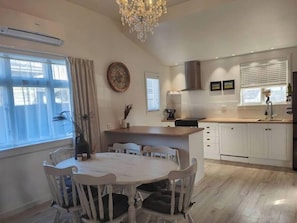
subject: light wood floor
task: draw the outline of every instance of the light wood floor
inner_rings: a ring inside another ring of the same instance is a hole
[[[289,169],[236,163],[221,161],[206,160],[205,165],[206,175],[199,184],[195,186],[193,201],[196,202],[191,212],[196,223],[292,223],[297,223],[297,173]],[[34,209],[15,216],[9,220],[1,220],[0,222],[11,223],[51,223],[54,213],[47,205],[43,205]]]

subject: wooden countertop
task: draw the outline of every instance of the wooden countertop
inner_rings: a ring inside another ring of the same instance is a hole
[[[128,134],[151,135],[170,136],[183,136],[190,135],[190,134],[198,132],[203,131],[203,128],[180,127],[159,127],[141,126],[131,126],[130,128],[122,129],[116,129],[104,131],[107,133]]]
[[[252,119],[234,118],[205,118],[207,119],[199,120],[199,122],[208,122],[225,123],[259,123],[259,124],[263,123],[267,123],[272,124],[270,123],[281,124],[291,124],[294,122],[290,119],[284,119],[274,118],[276,119],[272,121],[268,120],[261,119],[261,121],[258,120],[260,119]]]

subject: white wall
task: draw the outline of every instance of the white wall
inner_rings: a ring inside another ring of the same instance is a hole
[[[225,117],[254,118],[264,118],[265,105],[261,106],[238,106],[240,103],[240,64],[243,63],[258,60],[274,58],[287,57],[289,58],[289,62],[290,76],[292,76],[292,71],[297,71],[297,47],[293,48],[289,48],[280,50],[276,50],[258,53],[215,60],[205,61],[201,61],[201,72],[202,86],[203,90],[181,92],[181,112],[183,117]],[[184,89],[185,85],[184,78],[184,64],[171,68],[172,82],[173,89]],[[210,81],[222,81],[224,80],[235,80],[235,90],[221,91],[210,91]],[[291,106],[289,103],[284,105],[274,105],[274,113],[279,115],[277,117],[286,118],[292,118],[292,116],[286,113],[286,108]]]
[[[102,145],[104,145],[104,131],[109,123],[114,128],[119,127],[119,121],[123,116],[123,112],[125,104],[133,104],[133,109],[128,118],[132,125],[159,125],[163,112],[146,113],[144,72],[148,71],[160,74],[162,94],[162,107],[165,107],[167,90],[170,89],[169,74],[169,68],[162,65],[156,60],[134,44],[122,34],[116,24],[106,17],[97,14],[92,11],[87,10],[63,0],[0,0],[0,7],[12,9],[53,21],[63,25],[65,30],[65,43],[60,47],[53,46],[2,36],[0,36],[0,46],[13,47],[20,49],[37,51],[89,59],[94,60],[100,119],[100,128],[102,135]],[[11,214],[33,205],[47,200],[50,198],[42,167],[42,161],[48,159],[48,152],[52,151],[54,147],[50,148],[41,145],[33,148],[39,152],[32,152],[32,148],[24,148],[13,151],[0,152],[0,176],[1,180],[0,187],[0,222],[1,220],[1,214]],[[123,93],[117,93],[111,90],[106,79],[106,74],[108,65],[116,61],[124,63],[130,71],[131,79],[131,83],[129,89]],[[31,151],[30,153],[18,155],[19,150],[26,151]]]
[[[161,78],[161,87],[162,93],[161,104],[162,108],[166,108],[166,96],[167,90],[171,89],[170,72],[172,74],[174,86],[179,89],[179,85],[183,82],[183,76],[176,71],[184,72],[182,66],[170,69],[161,64],[134,44],[123,35],[112,21],[91,11],[72,4],[64,0],[0,0],[0,7],[9,8],[57,22],[64,26],[66,36],[64,44],[60,47],[53,46],[0,36],[0,45],[17,48],[83,58],[94,60],[99,109],[102,144],[104,146],[104,131],[109,123],[114,128],[119,127],[119,121],[122,117],[125,104],[133,104],[133,109],[128,119],[131,125],[159,125],[164,112],[146,113],[144,71],[159,73]],[[42,167],[42,160],[48,160],[48,153],[59,145],[43,145],[17,150],[13,152],[0,152],[0,222],[2,214],[11,214],[49,199],[49,195]],[[216,115],[238,115],[238,87],[232,95],[213,95],[207,90],[182,93],[182,113],[189,116]],[[211,80],[233,79],[238,80],[238,64],[243,61],[251,60],[252,56],[245,56],[228,59],[202,62],[202,68],[203,80],[206,88]],[[109,64],[116,61],[122,62],[128,67],[131,77],[131,86],[125,93],[116,93],[107,85],[106,74]],[[297,71],[297,51],[293,50],[285,50],[283,54],[292,53],[293,69]],[[226,105],[226,112],[221,112],[221,105]],[[20,150],[31,152],[18,155]],[[266,52],[258,56],[266,56]]]

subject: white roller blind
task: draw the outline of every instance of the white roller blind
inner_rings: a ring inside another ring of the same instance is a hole
[[[287,83],[288,71],[288,60],[286,59],[274,59],[276,60],[263,61],[241,64],[240,67],[240,78],[241,88],[254,87],[269,85],[269,86],[274,85],[286,85]]]

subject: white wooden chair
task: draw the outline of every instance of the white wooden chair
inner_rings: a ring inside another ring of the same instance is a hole
[[[168,221],[175,222],[186,219],[190,223],[194,223],[194,221],[190,214],[191,207],[194,203],[191,201],[197,168],[197,161],[194,157],[190,166],[183,170],[171,171],[168,176],[171,183],[171,190],[158,192],[153,193],[142,202],[142,211],[147,217],[145,222],[149,222],[150,218],[153,217],[158,220],[164,220]],[[177,180],[180,182],[176,185]]]
[[[116,176],[113,174],[107,174],[103,176],[92,176],[88,175],[80,174],[74,172],[73,177],[76,184],[79,197],[83,210],[81,219],[85,222],[95,223],[96,222],[108,222],[117,223],[121,222],[128,217],[128,198],[126,195],[113,193],[112,188],[114,187],[111,185],[116,183]]]
[[[180,166],[180,162],[179,153],[178,149],[176,149],[166,146],[144,146],[142,150],[142,155],[144,156],[157,157],[157,158],[171,160],[175,162]],[[142,193],[145,193],[147,195],[153,192],[164,190],[168,189],[169,185],[169,181],[167,180],[163,180],[161,181],[139,185],[137,188],[138,193],[137,194],[140,198],[140,200],[144,200],[143,199]]]
[[[49,153],[49,156],[51,161],[53,165],[57,165],[60,162],[64,160],[69,158],[74,157],[75,151],[75,149],[71,147],[61,147],[63,148],[59,148],[54,151]]]
[[[74,167],[62,168],[58,168],[52,165],[48,164],[44,160],[43,165],[44,171],[47,178],[48,183],[52,196],[52,202],[51,206],[57,209],[57,211],[54,219],[54,223],[58,223],[61,222],[60,216],[64,212],[68,212],[72,213],[72,218],[73,222],[78,223],[80,222],[80,213],[81,209],[78,198],[75,185],[72,179],[72,172]]]
[[[141,152],[142,146],[135,143],[114,143],[112,147],[109,148],[109,152],[125,153],[137,155],[141,155]]]
[[[142,155],[145,156],[156,157],[174,161],[175,162],[180,166],[180,160],[179,153],[178,149],[176,149],[166,146],[144,146],[141,152]]]

